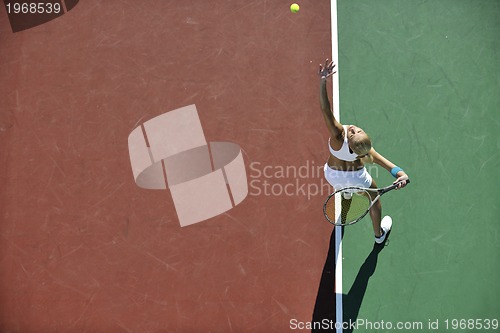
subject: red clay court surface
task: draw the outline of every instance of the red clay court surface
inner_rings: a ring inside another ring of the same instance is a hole
[[[0,97],[3,103],[0,115],[0,332],[287,332],[290,320],[311,321],[332,229],[324,220],[321,209],[325,193],[308,196],[299,187],[303,184],[322,185],[322,174],[308,175],[297,185],[293,176],[275,174],[283,167],[318,169],[328,156],[327,133],[319,110],[317,66],[331,53],[330,1],[304,1],[298,14],[289,13],[289,1],[80,1],[70,12],[42,25],[13,34],[3,5],[0,11]],[[294,195],[257,194],[255,187],[241,204],[221,216],[184,228],[180,228],[169,191],[142,190],[133,181],[126,138],[136,126],[163,113],[195,103],[208,141],[231,141],[242,147],[249,181],[255,178],[283,186],[293,182]],[[268,176],[256,172],[269,165]]]

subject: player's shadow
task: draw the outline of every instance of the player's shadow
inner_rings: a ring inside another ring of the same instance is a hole
[[[329,250],[322,274],[312,318],[313,326],[312,332],[335,331],[336,312],[335,273],[335,229],[331,234]],[[343,322],[336,325],[343,324],[344,326],[343,333],[351,333],[354,329],[348,324],[356,321],[366,292],[369,280],[375,271],[379,254],[385,246],[385,242],[379,245],[375,243],[371,251],[360,268],[353,284],[347,294],[342,294],[343,312]],[[390,230],[387,236],[387,240],[390,235]],[[342,237],[344,232],[342,229]]]

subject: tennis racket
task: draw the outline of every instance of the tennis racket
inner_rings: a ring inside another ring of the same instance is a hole
[[[334,225],[343,226],[355,224],[368,214],[370,209],[380,198],[384,194],[398,187],[401,182],[399,182],[383,188],[373,188],[349,187],[338,190],[328,196],[324,204],[323,211],[327,220]],[[335,208],[335,204],[336,200],[340,200],[341,204],[341,209],[340,218],[336,219]],[[410,183],[409,178],[406,183]],[[372,198],[376,193],[376,197]]]

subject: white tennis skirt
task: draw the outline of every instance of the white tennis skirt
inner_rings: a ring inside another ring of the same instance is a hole
[[[332,185],[335,190],[337,190],[348,187],[354,186],[366,188],[370,187],[372,183],[372,178],[364,166],[362,169],[354,171],[342,171],[331,169],[326,162],[324,168],[324,174],[327,181]]]

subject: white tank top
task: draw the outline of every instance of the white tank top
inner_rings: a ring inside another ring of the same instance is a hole
[[[330,144],[330,139],[329,137],[328,146],[331,154],[335,157],[340,160],[351,162],[357,160],[358,156],[358,155],[351,151],[348,144],[347,135],[347,129],[348,125],[343,125],[344,131],[344,138],[343,143],[340,149],[340,150],[337,151],[332,148]]]

